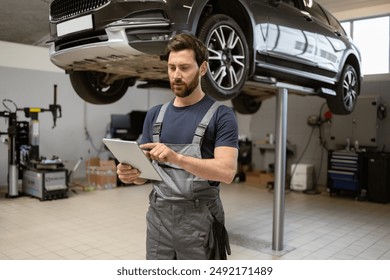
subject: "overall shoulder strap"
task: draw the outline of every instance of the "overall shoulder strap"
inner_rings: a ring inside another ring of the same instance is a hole
[[[158,115],[156,121],[153,126],[153,142],[160,142],[160,137],[162,125],[162,122],[167,108],[170,102],[163,104],[162,107],[161,107]]]
[[[221,104],[222,103],[215,101],[206,113],[196,129],[194,137],[192,143],[201,146],[205,132],[210,121],[216,111]]]

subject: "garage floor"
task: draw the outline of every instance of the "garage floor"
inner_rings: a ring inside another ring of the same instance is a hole
[[[228,259],[319,259],[346,260],[359,259],[366,260],[383,259],[390,260],[390,204],[382,204],[357,201],[350,197],[339,196],[331,197],[326,192],[316,195],[309,195],[297,192],[286,192],[285,222],[284,231],[284,247],[282,251],[272,251],[273,195],[268,189],[250,186],[241,184],[223,185],[221,194],[225,207],[227,227],[231,237],[232,254]],[[37,199],[23,196],[13,199],[7,199],[1,193],[0,202],[0,259],[70,259],[74,260],[87,259],[95,260],[106,259],[145,259],[145,215],[150,185],[141,186],[119,187],[114,189],[86,192],[75,188],[76,192],[69,192],[69,199],[41,202]]]

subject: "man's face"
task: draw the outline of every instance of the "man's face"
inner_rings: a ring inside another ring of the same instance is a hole
[[[174,94],[178,97],[184,98],[190,95],[200,84],[200,78],[201,74],[199,66],[198,66],[194,57],[194,50],[181,50],[183,51],[171,52],[168,59],[168,74],[171,88]]]

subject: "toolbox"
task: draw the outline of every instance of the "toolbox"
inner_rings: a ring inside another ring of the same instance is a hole
[[[360,154],[353,151],[346,151],[342,150],[340,151],[331,151],[329,155],[328,161],[327,184],[331,194],[342,191],[352,192],[358,194],[360,193],[361,186],[360,185],[360,172],[361,158]]]

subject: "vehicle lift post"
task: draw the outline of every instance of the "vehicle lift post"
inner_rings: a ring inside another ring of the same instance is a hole
[[[289,91],[301,94],[316,94],[314,89],[305,87],[288,84],[286,83],[276,82],[271,86],[276,92],[276,104],[275,151],[275,171],[274,194],[273,219],[273,226],[272,249],[274,251],[281,251],[285,250],[284,245],[284,224],[285,202],[286,162],[287,140],[287,124],[288,102],[288,97]]]
[[[288,88],[283,87],[278,87],[276,98],[276,126],[275,133],[276,137],[275,141],[275,171],[274,194],[273,223],[273,229],[272,250],[279,251],[283,251],[284,227],[284,221],[285,203],[284,199],[285,193],[285,184],[286,162],[286,145],[287,121]]]

